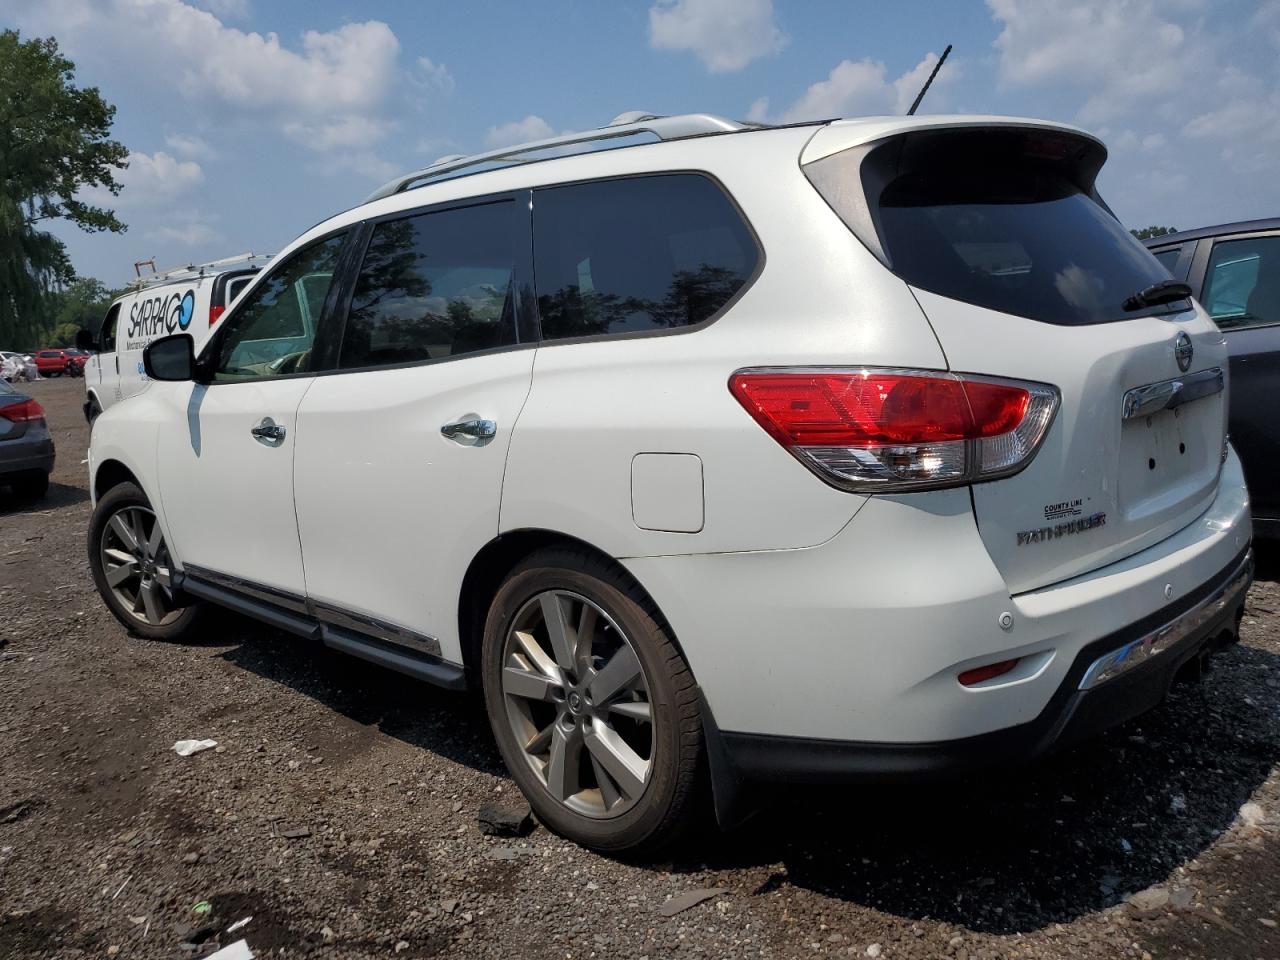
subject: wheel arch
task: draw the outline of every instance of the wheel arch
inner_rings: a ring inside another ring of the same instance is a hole
[[[685,656],[678,637],[646,587],[622,564],[607,552],[582,539],[553,530],[537,528],[523,528],[501,534],[487,543],[473,558],[464,576],[460,590],[458,608],[458,623],[461,652],[469,683],[478,687],[480,653],[485,621],[491,601],[505,577],[522,561],[536,551],[556,547],[585,550],[617,569],[647,596],[676,647]]]
[[[96,468],[91,491],[94,503],[98,502],[109,490],[122,483],[130,482],[142,488],[142,485],[133,471],[121,461],[113,458],[105,460]]]

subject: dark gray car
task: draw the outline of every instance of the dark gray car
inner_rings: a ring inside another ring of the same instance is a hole
[[[18,496],[36,498],[43,496],[48,489],[48,479],[55,462],[54,443],[47,426],[43,409],[37,401],[17,391],[7,383],[0,381],[0,485],[9,485]]]
[[[1256,535],[1280,537],[1280,422],[1272,405],[1280,394],[1280,218],[1233,223],[1154,237],[1144,242],[1177,280],[1184,280],[1224,333],[1230,355],[1229,434],[1241,459],[1252,502]]]

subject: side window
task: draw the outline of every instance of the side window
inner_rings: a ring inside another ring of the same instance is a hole
[[[550,340],[587,335],[620,334],[675,328],[699,323],[716,314],[745,284],[756,268],[760,252],[736,208],[712,180],[696,174],[673,174],[591,182],[534,191],[535,273],[543,338]]]
[[[1174,271],[1183,247],[1177,246],[1152,252],[1157,261],[1172,275]]]
[[[1280,235],[1235,240],[1216,241],[1212,249],[1206,275],[1202,303],[1220,327],[1225,329],[1273,323],[1280,323]]]
[[[116,347],[116,341],[117,327],[120,310],[120,303],[111,306],[101,327],[99,339],[102,353],[114,352]]]
[[[348,369],[392,365],[453,357],[516,342],[513,287],[518,244],[528,235],[516,223],[517,204],[509,200],[434,212],[376,223],[356,282],[339,357],[339,368]]]
[[[339,234],[314,243],[297,252],[273,271],[236,310],[213,348],[213,380],[230,381],[306,372],[311,369],[311,351],[324,302],[335,271],[345,234]]]
[[[227,281],[224,290],[224,306],[233,303],[235,299],[244,289],[253,278],[252,276],[247,276],[243,277],[237,277]]]

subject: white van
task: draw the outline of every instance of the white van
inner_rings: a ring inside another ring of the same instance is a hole
[[[204,343],[225,311],[270,258],[266,255],[248,253],[205,264],[181,267],[135,282],[128,293],[113,301],[98,331],[82,331],[76,343],[84,349],[97,351],[85,365],[86,399],[83,412],[90,422],[111,406],[142,391],[148,382],[142,361],[143,350],[155,338],[181,332],[191,334],[198,345]]]

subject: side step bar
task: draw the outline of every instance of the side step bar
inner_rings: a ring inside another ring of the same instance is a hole
[[[315,617],[313,604],[301,598],[281,597],[281,603],[271,602],[265,589],[254,589],[253,594],[234,588],[232,578],[191,566],[176,578],[175,588],[200,599],[213,603],[281,630],[322,643],[329,648],[450,690],[466,690],[467,684],[463,667],[412,647],[403,647],[348,627],[339,627]],[[331,619],[336,611],[326,608],[325,619]],[[353,614],[345,622],[359,622]]]

